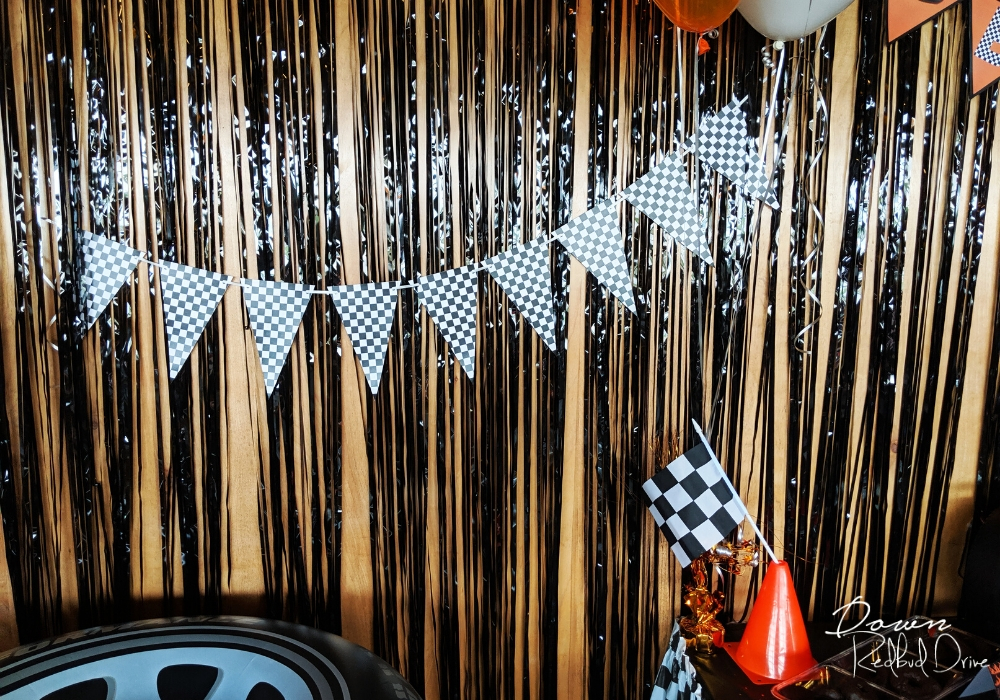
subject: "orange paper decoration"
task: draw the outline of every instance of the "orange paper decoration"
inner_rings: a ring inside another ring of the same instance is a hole
[[[958,2],[960,0],[888,0],[888,40],[892,42]]]
[[[1000,44],[996,42],[997,30],[1000,25],[1000,3],[995,0],[973,0],[970,22],[971,28],[971,78],[973,92],[978,93],[1000,78]]]
[[[716,28],[730,16],[739,4],[739,0],[654,0],[657,5],[677,27],[686,31],[700,34]]]

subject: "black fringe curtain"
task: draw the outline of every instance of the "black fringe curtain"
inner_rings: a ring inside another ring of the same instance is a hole
[[[163,615],[243,613],[285,618],[340,633],[388,658],[427,698],[646,697],[679,603],[681,572],[646,511],[640,484],[692,440],[691,418],[704,425],[752,513],[792,569],[803,611],[820,620],[859,594],[886,618],[955,611],[966,535],[999,503],[1000,336],[996,335],[1000,180],[991,180],[997,90],[969,94],[967,8],[961,3],[891,46],[886,44],[883,2],[859,0],[824,31],[778,48],[733,16],[698,59],[696,38],[677,32],[649,0],[187,0],[6,0],[0,9],[0,509],[7,567],[0,567],[0,639],[6,647],[90,625]],[[79,315],[80,232],[93,231],[164,259],[244,277],[330,285],[403,280],[478,261],[552,230],[643,175],[693,131],[696,102],[703,116],[734,96],[747,98],[745,109],[782,203],[778,213],[748,202],[724,179],[688,164],[708,218],[715,268],[706,268],[627,204],[620,210],[639,311],[633,318],[556,243],[551,261],[560,353],[549,352],[490,278],[480,275],[477,377],[467,379],[411,292],[402,291],[380,392],[369,392],[329,299],[312,300],[276,392],[268,400],[238,288],[230,289],[180,377],[168,382],[158,273],[143,264],[89,333]],[[745,617],[763,572],[727,582],[729,615]]]

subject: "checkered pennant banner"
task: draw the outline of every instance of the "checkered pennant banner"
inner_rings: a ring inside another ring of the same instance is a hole
[[[978,58],[995,67],[1000,67],[1000,56],[992,48],[994,44],[1000,43],[1000,8],[998,8],[994,14],[984,34],[978,44],[974,54]]]
[[[276,385],[306,308],[311,298],[311,286],[259,280],[244,279],[241,284],[251,327],[253,331],[265,381],[266,392],[269,397]]]
[[[188,358],[214,312],[229,286],[231,279],[227,276],[171,262],[161,262],[159,272],[167,337],[170,379],[175,378]]]
[[[547,240],[540,238],[484,261],[487,269],[529,323],[541,337],[550,350],[556,351],[555,326],[551,288],[550,254]]]
[[[478,268],[475,264],[420,278],[417,288],[418,297],[427,309],[428,313],[449,344],[454,356],[470,379],[474,377],[475,368],[477,299],[478,295]]]
[[[697,150],[701,161],[733,182],[742,183],[746,172],[746,147],[748,136],[742,111],[739,103],[734,100],[716,114],[706,116],[699,124]],[[685,148],[692,151],[696,148],[695,140],[692,135],[685,143]]]
[[[83,261],[81,284],[85,305],[86,330],[90,329],[110,303],[142,258],[139,252],[126,245],[89,232],[83,232],[82,237],[83,245],[82,249]]]
[[[746,508],[736,494],[720,464],[705,441],[701,439],[700,443],[664,468],[643,484],[643,488],[651,504],[649,509],[661,531],[667,539],[674,554],[684,567],[724,539],[747,515]]]
[[[726,177],[747,194],[763,201],[770,206],[777,208],[778,203],[769,185],[760,157],[747,133],[745,119],[740,102],[734,100],[716,114],[706,118],[699,127],[699,158],[711,168]],[[689,149],[694,148],[694,139],[690,137],[684,146]]]
[[[617,206],[610,200],[605,200],[601,204],[572,220],[557,231],[555,235],[569,252],[581,262],[588,271],[624,305],[633,313],[637,314],[628,265],[624,250]]]
[[[394,319],[397,299],[397,283],[367,283],[333,288],[330,293],[332,297],[373,394],[377,394],[387,352],[389,339]]]
[[[628,201],[647,216],[678,243],[697,255],[710,265],[714,263],[708,244],[705,228],[700,226],[695,196],[689,185],[682,160],[677,155],[668,155],[659,165],[624,190],[623,194]]]

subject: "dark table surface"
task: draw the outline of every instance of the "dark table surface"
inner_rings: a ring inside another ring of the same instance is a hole
[[[700,681],[709,692],[712,700],[774,700],[771,690],[773,685],[756,685],[751,682],[726,651],[720,649],[710,656],[690,654],[691,660],[696,669]],[[814,658],[821,662],[851,647],[851,640],[847,638],[840,639],[825,632],[833,630],[833,626],[807,623],[807,633]],[[726,627],[726,642],[737,641],[742,637],[743,625],[731,625]],[[957,691],[949,698],[957,698],[961,693]]]

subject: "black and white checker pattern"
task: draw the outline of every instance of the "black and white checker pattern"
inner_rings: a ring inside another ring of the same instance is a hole
[[[332,297],[373,394],[377,394],[386,356],[397,303],[397,285],[393,283],[367,283],[334,288],[330,292]]]
[[[643,484],[643,488],[651,504],[649,509],[661,531],[667,539],[673,552],[683,566],[687,566],[696,558],[724,539],[746,516],[747,512],[707,443],[701,438],[699,444],[668,465]]]
[[[707,165],[727,178],[749,195],[775,208],[779,206],[770,186],[762,162],[754,144],[747,134],[745,117],[739,102],[734,99],[716,114],[706,118],[699,127],[699,158]],[[686,142],[687,148],[693,148],[693,137]]]
[[[992,49],[993,45],[1000,42],[1000,8],[998,8],[994,14],[984,34],[978,44],[974,54],[978,58],[986,62],[995,67],[1000,67],[1000,56]]]
[[[478,266],[468,265],[421,278],[417,287],[418,297],[427,309],[428,313],[449,344],[453,354],[469,378],[473,378],[475,373],[476,327],[478,290]]]
[[[131,274],[141,259],[141,253],[126,245],[89,232],[82,232],[83,265],[81,283],[85,305],[86,330],[90,329],[110,303],[119,290]]]
[[[637,314],[627,260],[625,255],[617,207],[613,201],[607,200],[564,225],[555,234],[570,254],[577,258],[594,277],[634,314]]]
[[[748,139],[744,116],[738,102],[734,100],[719,112],[704,119],[699,126],[698,153],[700,159],[711,168],[736,183],[743,183],[746,171],[746,146]],[[686,144],[688,148],[693,148],[695,144],[692,136]]]
[[[764,164],[752,141],[748,141],[747,170],[741,189],[748,195],[762,202],[775,210],[779,209],[779,203],[774,192],[771,188]]]
[[[175,378],[185,363],[230,284],[230,277],[172,262],[161,262],[159,275],[167,337],[170,378]]]
[[[675,621],[668,648],[661,663],[654,685],[650,700],[701,700],[702,696],[700,684],[697,679],[697,674],[686,652],[686,640],[681,636],[679,624]]]
[[[275,387],[311,296],[311,286],[258,280],[244,279],[241,283],[250,323],[252,328],[265,381],[266,392],[269,397]]]
[[[550,257],[548,243],[545,239],[540,238],[484,261],[488,271],[551,350],[556,352],[555,327],[551,287]]]
[[[647,216],[678,243],[697,255],[710,265],[715,264],[708,245],[705,227],[700,226],[695,196],[689,185],[682,160],[677,155],[668,155],[659,165],[624,190],[623,194],[628,201]]]

